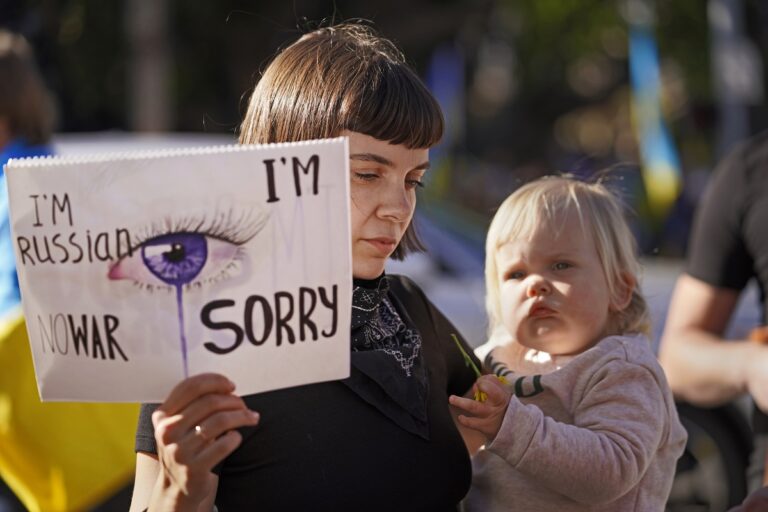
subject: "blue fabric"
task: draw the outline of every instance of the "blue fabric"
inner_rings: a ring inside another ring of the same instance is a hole
[[[20,303],[20,296],[18,280],[16,272],[13,244],[11,237],[7,189],[5,181],[4,165],[12,158],[21,158],[39,156],[48,156],[53,154],[52,148],[46,145],[30,146],[20,139],[16,139],[0,150],[0,187],[0,316],[4,315]]]

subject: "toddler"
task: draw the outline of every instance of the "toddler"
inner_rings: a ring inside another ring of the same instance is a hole
[[[450,403],[460,411],[459,424],[482,435],[485,444],[473,457],[473,485],[463,504],[467,511],[662,511],[669,494],[678,457],[682,454],[686,439],[667,382],[647,339],[648,309],[638,287],[639,266],[632,237],[617,199],[604,185],[583,183],[568,177],[546,177],[523,186],[503,202],[489,228],[486,247],[487,308],[490,319],[491,340],[477,350],[487,369],[496,375],[483,375],[476,383],[476,396],[483,396],[483,402],[451,395]]]

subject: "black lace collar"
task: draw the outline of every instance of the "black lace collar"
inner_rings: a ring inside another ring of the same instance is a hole
[[[351,356],[352,370],[350,378],[342,381],[353,391],[405,430],[428,439],[427,403],[428,381],[421,354],[422,344],[421,336],[399,301],[389,291],[389,284],[386,275],[370,280],[354,279],[352,303]]]

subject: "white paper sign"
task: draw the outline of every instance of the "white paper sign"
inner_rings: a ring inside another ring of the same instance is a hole
[[[351,282],[347,138],[303,143],[190,149],[123,156],[13,160],[6,166],[13,239],[25,315],[40,395],[43,400],[111,401],[161,401],[183,377],[210,371],[224,374],[234,382],[240,395],[314,382],[344,378],[349,375]]]

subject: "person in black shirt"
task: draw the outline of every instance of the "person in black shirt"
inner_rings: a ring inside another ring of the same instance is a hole
[[[764,485],[766,447],[768,442],[768,345],[745,340],[724,340],[723,334],[734,311],[741,293],[751,279],[756,278],[763,307],[763,325],[766,319],[765,293],[768,288],[768,233],[766,226],[768,209],[768,131],[741,145],[720,164],[697,211],[690,242],[686,271],[678,280],[672,299],[659,354],[673,391],[680,397],[694,404],[712,405],[728,401],[745,392],[750,393],[756,405],[753,422],[755,436],[754,451],[749,472],[749,485],[752,490]]]
[[[448,405],[448,395],[468,393],[475,379],[452,340],[457,331],[408,278],[383,275],[387,257],[401,258],[409,251],[420,248],[411,224],[416,201],[415,192],[429,166],[428,149],[440,140],[444,122],[438,105],[392,43],[360,24],[344,24],[309,32],[277,55],[255,88],[241,130],[240,143],[270,143],[348,136],[350,149],[351,243],[354,282],[351,339],[351,378],[240,397],[225,376],[212,374],[194,376],[177,385],[161,405],[143,405],[136,438],[137,469],[131,510],[211,510],[214,503],[219,510],[454,511],[469,488],[471,471],[468,453]]]

